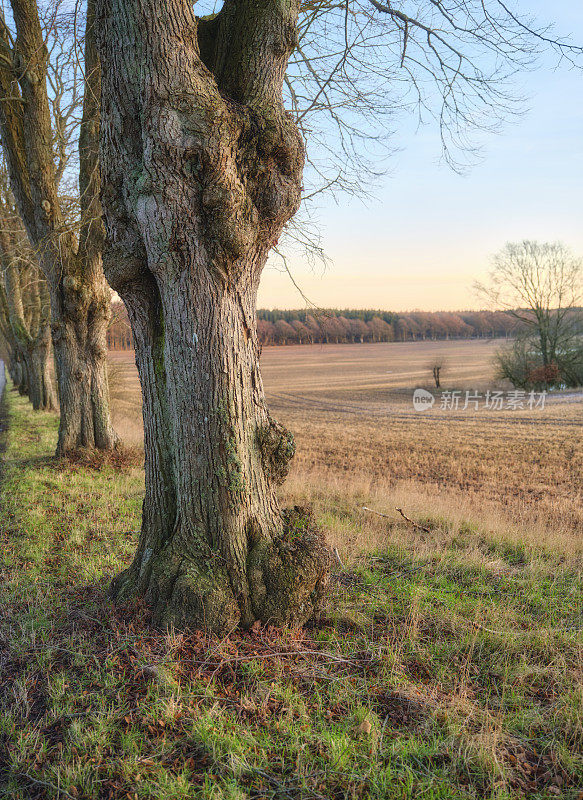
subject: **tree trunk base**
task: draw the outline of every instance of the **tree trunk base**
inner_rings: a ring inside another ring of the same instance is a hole
[[[237,597],[233,589],[226,564],[218,553],[213,553],[209,558],[185,553],[184,548],[168,542],[156,555],[144,549],[132,565],[112,582],[112,595],[117,602],[125,602],[141,596],[152,610],[154,624],[162,627],[173,626],[179,629],[206,629],[223,636],[239,627],[250,627],[255,621],[280,627],[302,627],[318,610],[328,585],[330,553],[321,530],[316,526],[310,513],[298,506],[283,512],[284,526],[282,535],[274,539],[262,538],[250,543],[247,561],[248,598]]]

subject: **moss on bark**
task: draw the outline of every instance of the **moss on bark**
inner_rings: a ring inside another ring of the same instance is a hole
[[[322,530],[317,526],[310,511],[304,508],[295,507],[283,512],[284,524],[282,535],[272,540],[264,538],[255,541],[250,548],[247,561],[247,575],[252,613],[243,619],[238,599],[235,595],[227,567],[220,555],[214,553],[207,556],[186,554],[170,543],[155,555],[146,549],[130,568],[117,577],[112,584],[112,593],[117,602],[126,602],[141,595],[152,609],[154,624],[161,627],[174,626],[181,629],[206,629],[222,636],[241,625],[247,628],[256,621],[277,626],[299,627],[309,620],[318,610],[327,588],[330,556]]]

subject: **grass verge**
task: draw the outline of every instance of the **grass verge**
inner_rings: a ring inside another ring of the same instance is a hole
[[[113,608],[107,597],[108,580],[128,562],[136,543],[143,486],[142,470],[104,465],[97,471],[84,463],[66,464],[51,459],[56,439],[56,417],[32,411],[23,399],[8,391],[9,431],[5,447],[0,516],[2,592],[0,614],[0,794],[12,798],[237,798],[511,798],[583,798],[583,624],[580,556],[496,536],[477,521],[426,513],[420,521],[429,531],[414,530],[401,520],[373,519],[355,509],[369,498],[328,494],[316,506],[319,522],[333,530],[336,540],[382,542],[374,552],[352,552],[349,565],[335,574],[328,610],[307,630],[289,633],[262,627],[218,641],[201,632],[187,635],[151,629],[145,608]]]

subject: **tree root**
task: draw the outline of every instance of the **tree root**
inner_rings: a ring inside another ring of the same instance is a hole
[[[141,562],[134,561],[130,568],[119,575],[112,584],[112,594],[117,602],[125,602],[135,596],[142,596],[152,609],[154,624],[161,627],[173,626],[179,629],[205,629],[219,635],[226,635],[242,625],[241,612],[232,588],[225,562],[217,553],[205,558],[174,552],[171,541],[157,554],[142,555]],[[247,575],[253,618],[244,621],[247,628],[255,621],[282,627],[302,627],[318,610],[327,588],[331,556],[322,532],[315,523],[310,512],[303,508],[295,507],[283,513],[284,523],[282,536],[272,540],[263,538],[252,545],[247,560]]]

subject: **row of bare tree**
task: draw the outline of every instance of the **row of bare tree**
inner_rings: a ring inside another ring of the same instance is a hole
[[[269,312],[258,311],[258,335],[262,345],[288,344],[408,341],[459,338],[480,338],[507,337],[516,330],[517,322],[510,314],[502,312],[415,312],[407,314],[391,314],[391,322],[387,322],[377,314],[350,312],[329,311],[316,315],[303,312],[289,312],[274,321],[264,318]]]
[[[50,336],[50,307],[47,286],[21,220],[15,208],[5,169],[0,174],[0,268],[2,272],[0,283],[0,328],[8,358],[8,368],[15,387],[20,393],[29,397],[34,409],[56,410],[57,402],[50,366],[51,345]]]
[[[34,0],[10,0],[10,14],[0,20],[0,132],[4,159],[0,175],[1,251],[2,275],[0,323],[9,352],[9,371],[20,391],[28,394],[35,408],[54,409],[58,398],[60,421],[57,453],[63,455],[80,447],[113,448],[118,441],[110,422],[106,360],[106,332],[110,317],[110,291],[101,268],[104,231],[101,215],[98,157],[101,77],[94,39],[94,9],[92,0],[87,3],[85,37],[78,34],[82,21],[75,12],[66,12],[57,1],[45,6]],[[50,349],[52,343],[57,389],[52,388]]]

